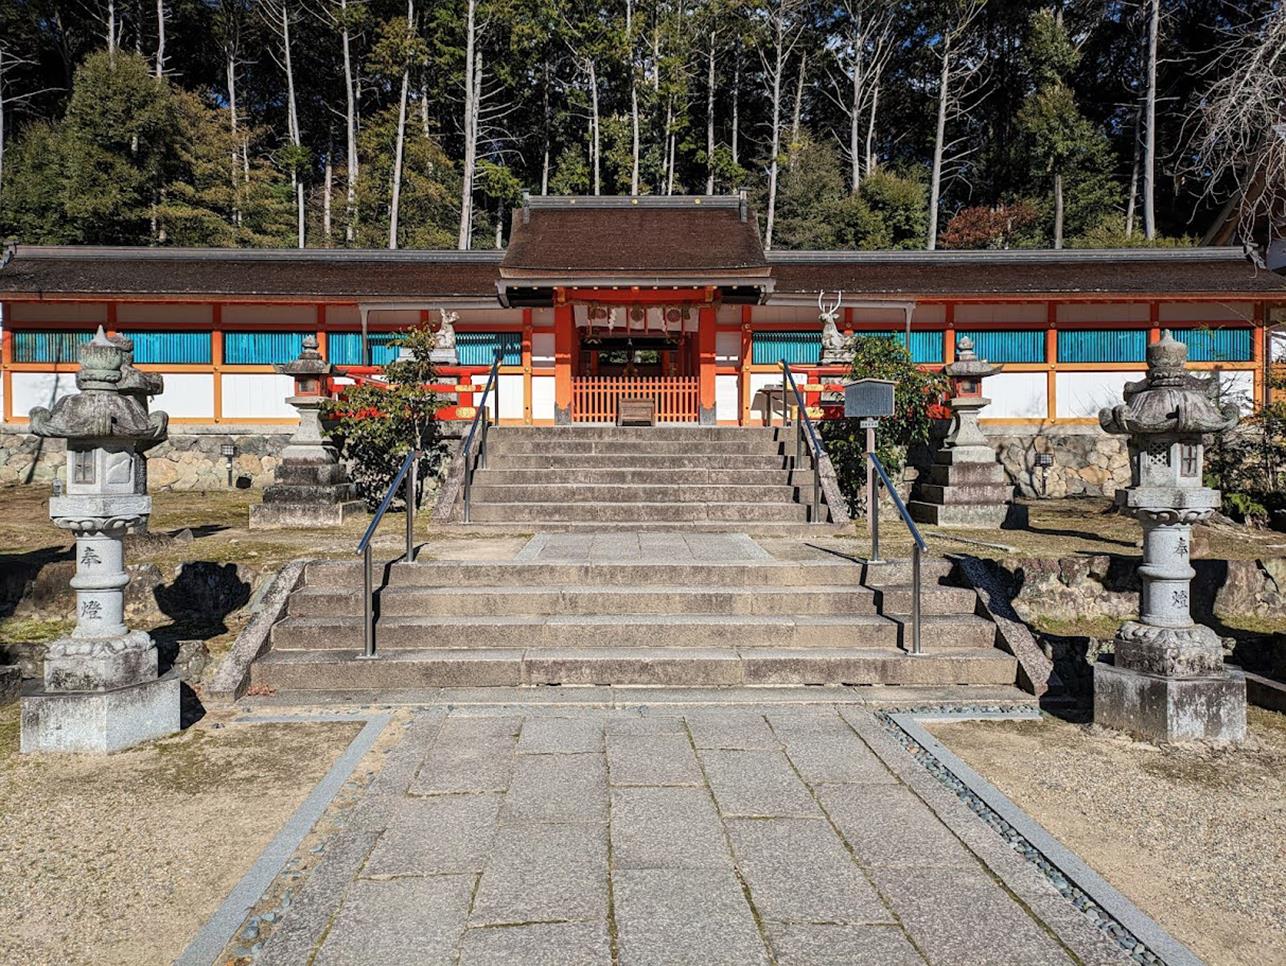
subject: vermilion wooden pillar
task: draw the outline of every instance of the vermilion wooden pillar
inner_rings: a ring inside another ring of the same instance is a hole
[[[703,425],[716,425],[716,309],[712,306],[703,306],[699,312],[698,350],[699,400],[700,405],[699,422]]]
[[[554,420],[556,425],[564,425],[572,423],[572,370],[575,341],[573,306],[563,303],[554,307],[555,331],[555,402]]]

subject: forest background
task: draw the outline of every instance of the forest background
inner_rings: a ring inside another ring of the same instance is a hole
[[[1277,205],[1286,159],[1282,93],[1286,88],[1286,11],[1278,0],[1237,4],[1212,0],[838,0],[0,0],[0,235],[23,243],[307,247],[486,248],[501,246],[523,190],[543,194],[691,194],[748,191],[767,247],[820,249],[1082,247],[1195,243],[1231,198],[1250,240],[1263,207]]]

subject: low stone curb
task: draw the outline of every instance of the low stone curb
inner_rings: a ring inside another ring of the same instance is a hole
[[[296,559],[285,564],[271,582],[263,596],[257,614],[238,635],[231,649],[222,662],[211,683],[203,692],[203,697],[213,704],[230,704],[242,697],[249,687],[251,664],[268,650],[269,638],[273,626],[284,614],[290,594],[301,584],[308,560]]]
[[[176,966],[210,966],[218,960],[225,947],[231,942],[245,918],[286,864],[391,720],[391,715],[386,713],[369,714],[350,713],[280,716],[255,716],[232,721],[232,725],[283,723],[343,723],[366,722],[362,729],[260,854],[257,860],[233,888],[215,913],[200,930],[182,954],[175,960]]]
[[[1204,966],[1202,961],[997,789],[929,733],[920,723],[925,721],[1004,720],[1039,719],[1039,711],[1016,711],[999,707],[992,709],[938,707],[877,712],[877,716],[894,738],[922,767],[997,833],[1007,845],[1045,876],[1061,896],[1133,961],[1150,966]]]

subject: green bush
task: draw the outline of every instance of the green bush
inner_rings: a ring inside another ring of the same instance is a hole
[[[859,336],[852,341],[854,359],[850,374],[853,379],[870,378],[888,379],[895,382],[894,415],[880,420],[876,441],[876,453],[895,483],[905,464],[908,448],[918,444],[928,444],[934,422],[946,414],[941,402],[948,388],[947,380],[940,373],[922,370],[913,363],[908,349],[899,339],[883,336]],[[843,492],[853,512],[864,512],[864,489],[866,477],[865,434],[857,419],[841,419],[821,423],[822,434]]]
[[[350,463],[352,477],[363,500],[372,510],[379,504],[410,449],[419,448],[423,454],[419,462],[420,489],[415,496],[418,504],[426,480],[436,474],[442,453],[435,412],[443,402],[425,386],[433,381],[434,371],[430,359],[435,329],[424,323],[401,334],[391,345],[409,350],[409,358],[388,363],[385,368],[386,384],[364,383],[345,388],[340,398],[323,406],[323,415],[343,458]]]

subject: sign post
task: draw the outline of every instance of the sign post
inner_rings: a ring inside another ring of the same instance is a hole
[[[854,381],[845,387],[845,418],[859,418],[859,427],[865,430],[866,469],[867,477],[866,492],[868,531],[873,532],[876,494],[875,471],[869,457],[876,449],[876,432],[880,418],[891,416],[894,411],[894,396],[896,385],[892,380],[867,378]]]

